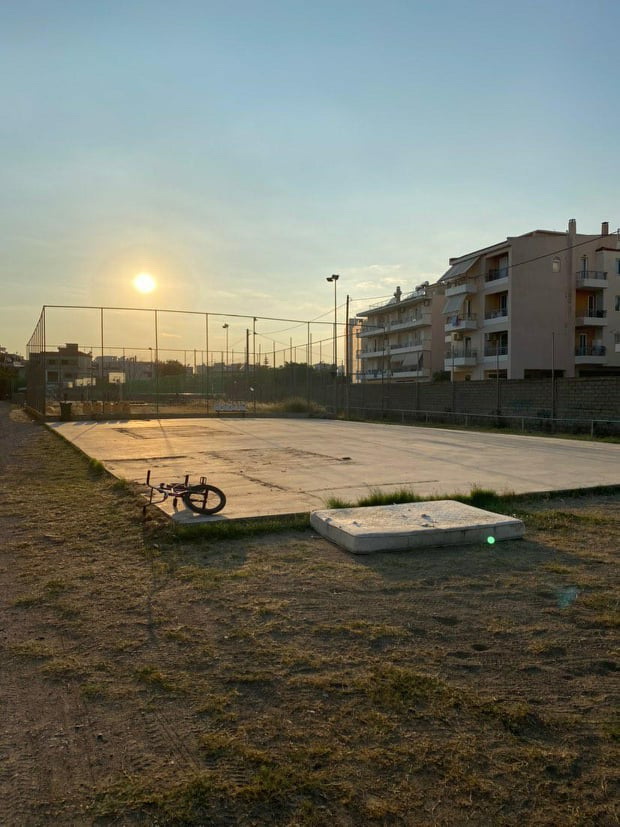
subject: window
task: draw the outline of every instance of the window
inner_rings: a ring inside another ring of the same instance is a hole
[[[616,296],[615,299],[615,311],[620,311],[620,296]]]
[[[561,270],[561,259],[557,256],[555,256],[552,261],[552,272],[555,273],[559,273]]]
[[[620,274],[620,258],[618,259],[616,259],[616,272],[619,276]]]

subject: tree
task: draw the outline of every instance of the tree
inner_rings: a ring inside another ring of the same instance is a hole
[[[167,376],[185,374],[186,368],[177,360],[168,360],[164,362],[158,362],[157,369],[160,376]]]

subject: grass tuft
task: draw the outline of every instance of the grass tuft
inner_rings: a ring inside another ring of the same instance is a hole
[[[501,495],[491,489],[473,487],[468,495],[461,494],[421,495],[407,488],[402,488],[392,492],[385,492],[378,489],[372,489],[370,493],[355,502],[346,501],[338,497],[331,497],[326,500],[326,508],[338,509],[342,508],[367,507],[444,500],[453,500],[479,508],[492,511],[505,510],[516,496],[512,492]]]
[[[184,692],[185,689],[180,680],[173,681],[158,669],[150,664],[139,669],[134,673],[137,680],[151,688],[170,693]]]
[[[378,666],[362,679],[358,680],[357,687],[368,694],[376,705],[390,709],[401,710],[424,705],[443,706],[447,709],[452,703],[452,695],[448,686],[441,679],[418,672],[411,669],[386,664]]]
[[[88,464],[89,470],[92,476],[99,477],[103,475],[105,471],[105,466],[101,461],[91,458],[90,457]]]

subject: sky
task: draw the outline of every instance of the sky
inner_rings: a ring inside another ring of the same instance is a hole
[[[620,66],[618,42],[620,6],[615,0],[425,1],[412,0],[226,0],[7,0],[0,4],[0,251],[0,345],[23,354],[44,304],[156,308],[306,320],[333,320],[334,291],[324,278],[338,272],[336,301],[341,319],[347,294],[352,315],[392,294],[398,284],[405,293],[444,274],[450,258],[533,229],[565,230],[572,217],[581,232],[596,233],[605,219],[614,231],[620,224],[615,175],[620,123],[616,89]],[[158,288],[143,296],[131,283],[140,272],[152,273]],[[58,334],[62,341],[77,341],[70,320]]]

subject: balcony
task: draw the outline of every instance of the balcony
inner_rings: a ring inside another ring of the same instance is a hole
[[[444,360],[444,370],[449,370],[454,367],[466,367],[475,366],[478,361],[478,352],[474,349],[463,347],[458,348],[446,349]]]
[[[456,314],[447,317],[444,326],[444,330],[446,333],[454,331],[460,331],[477,330],[477,319],[475,314]]]
[[[370,350],[372,349],[364,349],[358,352],[358,356],[363,359],[366,358],[371,358],[384,357],[388,355],[388,351],[384,349]]]
[[[506,307],[501,307],[485,311],[485,321],[489,321],[506,318],[508,315],[508,311]]]
[[[361,338],[373,336],[382,336],[387,329],[387,326],[378,325],[364,324],[361,329],[358,333],[358,336]]]
[[[477,289],[474,281],[465,281],[445,288],[445,297],[471,294],[475,293]]]
[[[431,313],[414,313],[397,319],[392,320],[383,324],[372,324],[368,323],[363,326],[358,335],[363,338],[373,336],[381,336],[389,333],[431,324]]]
[[[606,321],[607,311],[602,309],[595,309],[589,308],[585,310],[585,315],[577,316],[575,322],[576,326],[602,326],[606,325]]]
[[[412,314],[412,315],[390,323],[387,326],[386,330],[391,331],[397,331],[431,324],[431,317],[430,313],[421,313],[419,314]]]
[[[426,379],[430,378],[430,370],[427,368],[422,368],[418,369],[411,366],[402,366],[400,367],[393,367],[391,372],[393,377],[396,381],[407,379]]]
[[[369,381],[383,381],[390,378],[391,372],[388,370],[368,370],[363,372],[359,375],[362,382]]]
[[[490,269],[485,275],[485,283],[489,283],[508,278],[509,272],[509,267],[502,267],[500,268]]]
[[[604,364],[606,360],[606,347],[603,345],[595,345],[590,347],[577,347],[575,350],[575,364]]]
[[[408,343],[392,345],[389,351],[391,355],[396,355],[419,351],[422,350],[423,346],[424,346],[422,341],[412,341]]]
[[[581,270],[576,273],[576,284],[577,288],[602,290],[607,286],[607,272],[588,270],[587,271]]]
[[[489,343],[484,346],[484,358],[495,357],[507,357],[508,353],[508,345],[498,345],[494,343]]]

